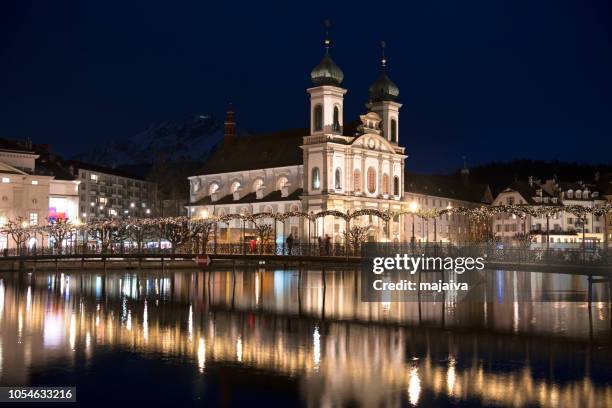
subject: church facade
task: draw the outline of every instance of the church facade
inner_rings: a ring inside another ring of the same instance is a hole
[[[361,115],[359,121],[344,124],[344,96],[348,90],[342,87],[343,73],[331,58],[329,51],[329,40],[325,40],[325,56],[311,72],[312,87],[307,90],[310,100],[310,125],[308,129],[298,129],[264,135],[237,138],[233,109],[228,110],[223,144],[207,162],[200,173],[189,178],[190,190],[189,215],[195,217],[222,216],[230,213],[251,214],[263,212],[282,213],[292,211],[315,213],[326,210],[351,211],[373,209],[392,212],[412,208],[416,205],[407,201],[405,191],[405,148],[399,145],[400,103],[398,103],[399,89],[388,76],[384,56],[379,76],[369,89],[368,111]],[[280,243],[291,233],[301,242],[327,236],[334,242],[343,242],[346,225],[343,219],[327,215],[311,223],[298,217],[291,217],[276,226],[276,241]],[[369,225],[369,240],[405,242],[411,239],[406,233],[411,227],[414,217],[398,216],[386,223],[375,216],[366,215],[351,221],[351,225]],[[242,227],[250,229],[249,225],[244,226],[240,220],[233,220],[226,226],[221,226],[220,241],[239,242]]]

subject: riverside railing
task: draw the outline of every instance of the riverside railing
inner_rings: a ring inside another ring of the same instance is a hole
[[[60,257],[64,256],[97,255],[109,257],[127,255],[164,255],[173,256],[202,254],[248,255],[322,256],[331,257],[362,257],[362,247],[335,243],[325,243],[317,244],[299,243],[291,245],[283,244],[262,244],[254,245],[250,243],[217,243],[209,242],[204,252],[202,244],[196,249],[194,245],[185,245],[175,248],[158,248],[130,246],[110,246],[105,248],[93,245],[75,245],[59,248],[51,247],[13,248],[0,251],[0,259],[56,255]],[[453,258],[466,257],[483,257],[487,263],[530,264],[553,265],[589,265],[612,266],[612,250],[601,247],[585,248],[539,248],[503,246],[496,244],[477,244],[403,243],[399,244],[387,243],[368,243],[368,254],[375,247],[377,253],[393,256],[397,253],[415,257],[449,257]]]

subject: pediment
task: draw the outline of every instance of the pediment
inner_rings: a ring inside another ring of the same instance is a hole
[[[380,152],[391,153],[395,153],[395,150],[388,140],[381,136],[377,134],[373,133],[367,133],[357,137],[351,144],[354,147],[359,147],[368,150]]]

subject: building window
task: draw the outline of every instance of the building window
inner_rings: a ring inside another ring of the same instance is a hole
[[[393,187],[393,193],[395,196],[399,196],[400,195],[399,188],[400,181],[399,183],[399,177],[395,176],[394,178]]]
[[[335,184],[335,189],[340,189],[342,188],[341,177],[341,170],[340,168],[336,168],[335,172],[335,176],[334,179],[335,181],[334,186]]]
[[[38,185],[38,181],[36,180],[32,180],[31,183],[33,185]]]
[[[383,194],[389,194],[389,178],[388,174],[384,173],[382,177],[382,190]]]
[[[368,192],[373,195],[376,191],[376,172],[374,168],[373,167],[369,167],[367,171],[367,182]]]
[[[38,213],[30,213],[29,216],[29,224],[32,226],[38,225]]]
[[[391,142],[396,143],[397,143],[397,122],[395,119],[391,119],[390,130],[390,138]]]
[[[284,176],[281,176],[278,180],[277,185],[278,183],[278,190],[282,190],[288,183],[288,178]]]
[[[2,179],[2,183],[10,183],[10,178],[7,177],[3,177]]]
[[[357,192],[361,192],[361,176],[360,171],[359,169],[355,169],[354,172],[354,191]]]
[[[209,195],[211,195],[215,193],[219,189],[219,185],[216,183],[211,183],[209,187]]]
[[[253,192],[256,192],[262,188],[263,184],[263,180],[260,178],[259,178],[255,180],[253,184]]]
[[[311,179],[311,185],[313,190],[316,190],[320,188],[320,172],[318,167],[314,167],[312,170]]]
[[[240,187],[241,186],[240,182],[236,181],[232,183],[230,190],[231,193],[235,193]]]
[[[337,132],[340,131],[339,113],[339,109],[338,106],[334,106],[333,117],[333,131]]]
[[[98,175],[94,174],[91,174],[90,177],[91,180],[95,182],[97,182],[99,178]]]
[[[313,112],[314,120],[314,130],[317,131],[322,131],[323,129],[323,109],[321,105],[316,105],[314,108],[314,114]]]

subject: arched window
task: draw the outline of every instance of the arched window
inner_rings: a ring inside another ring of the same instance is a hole
[[[314,123],[314,130],[317,131],[322,131],[323,129],[323,109],[321,105],[319,104],[314,107],[313,117]]]
[[[316,190],[320,188],[320,172],[318,167],[314,167],[312,170],[311,179],[311,185],[313,190]]]
[[[341,177],[341,169],[336,167],[334,179],[334,183],[335,189],[340,189],[342,188]]]
[[[384,173],[382,177],[382,193],[385,194],[389,194],[389,178],[388,174]]]
[[[361,192],[361,188],[362,184],[361,179],[361,174],[359,169],[355,169],[354,172],[354,191],[357,192]]]
[[[233,193],[237,191],[241,186],[240,182],[238,181],[234,181],[231,186],[230,189],[230,193]]]
[[[216,183],[211,183],[209,187],[209,195],[211,195],[215,193],[219,189],[219,185]]]
[[[336,132],[340,131],[339,111],[339,107],[338,106],[334,106],[333,115],[333,131],[337,131]]]
[[[262,189],[263,184],[263,180],[260,178],[259,178],[255,180],[253,184],[253,192],[257,192],[261,187]]]
[[[390,130],[390,141],[394,143],[397,143],[397,123],[396,119],[391,119]]]
[[[367,171],[367,184],[368,192],[373,195],[376,191],[376,172],[374,168],[373,167],[369,167]]]
[[[287,177],[283,176],[282,176],[278,178],[277,184],[278,190],[282,190],[288,183],[288,181]]]
[[[397,176],[394,177],[393,186],[393,193],[395,196],[399,196],[400,194],[400,184],[399,177]]]

